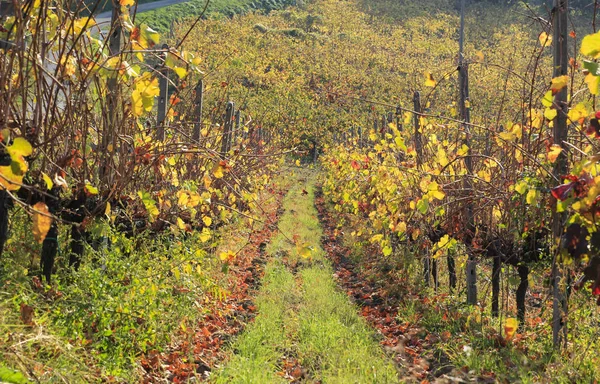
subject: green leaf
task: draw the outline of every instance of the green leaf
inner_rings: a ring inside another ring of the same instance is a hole
[[[97,195],[99,192],[98,188],[95,187],[90,184],[86,184],[85,187],[86,191],[91,195]]]
[[[429,201],[426,199],[422,199],[418,201],[416,206],[419,212],[423,214],[426,214],[428,210],[429,205]]]
[[[583,66],[585,70],[589,71],[592,75],[596,76],[600,76],[600,64],[592,61],[584,60],[583,62]]]
[[[528,185],[526,181],[524,180],[522,180],[515,184],[515,191],[522,195],[527,191]]]
[[[392,254],[392,248],[389,246],[387,246],[382,249],[382,252],[384,256],[388,256]]]
[[[527,203],[531,205],[535,204],[537,201],[538,194],[536,189],[530,189],[527,194],[526,199]]]
[[[146,24],[142,24],[140,28],[140,32],[142,36],[145,40],[150,41],[155,44],[159,44],[160,37],[159,33],[151,28],[147,25]]]

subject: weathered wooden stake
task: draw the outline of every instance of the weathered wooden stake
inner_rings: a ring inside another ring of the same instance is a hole
[[[414,139],[416,155],[416,160],[417,168],[420,169],[422,162],[422,135],[420,127],[421,99],[420,92],[415,91],[413,97],[414,111],[416,112],[414,115],[414,129],[415,127],[414,135]]]
[[[459,49],[459,106],[462,123],[461,125],[464,133],[464,138],[463,143],[469,148],[464,160],[467,171],[467,175],[464,179],[464,187],[468,194],[472,195],[472,182],[473,168],[471,154],[470,109],[468,106],[469,93],[468,66],[464,59],[464,35],[465,13],[465,0],[461,0],[461,13],[460,26]],[[477,263],[473,252],[469,249],[466,267],[467,297],[467,303],[473,305],[477,305],[477,284],[476,267]],[[475,231],[473,208],[471,203],[467,203],[465,206],[466,246],[470,247]]]
[[[363,137],[362,127],[358,127],[357,134],[358,132],[358,140],[359,148],[363,148],[363,142],[362,135]]]
[[[231,148],[231,142],[233,122],[234,107],[234,103],[230,101],[227,103],[226,110],[225,119],[223,127],[223,131],[221,145],[221,152],[220,154],[222,158],[226,158],[227,154]]]
[[[413,105],[415,113],[414,116],[414,140],[416,155],[416,165],[418,170],[422,169],[421,168],[423,154],[422,153],[422,136],[420,124],[421,103],[421,99],[420,92],[415,91],[413,95]],[[426,286],[430,286],[431,266],[431,261],[428,253],[423,260],[423,274]]]
[[[110,185],[111,174],[111,170],[113,163],[111,159],[115,149],[115,141],[119,107],[123,103],[119,103],[120,95],[118,84],[118,71],[113,71],[110,76],[107,82],[107,105],[106,116],[100,140],[100,150],[103,158],[101,166],[99,168],[99,180],[102,185]],[[111,56],[118,56],[121,52],[121,44],[122,27],[120,19],[121,11],[121,7],[117,0],[112,0],[113,9],[112,14],[108,48]]]
[[[162,67],[159,71],[159,94],[157,114],[157,122],[156,139],[159,141],[165,141],[165,133],[166,119],[168,104],[168,69],[164,63],[166,61],[168,48],[170,47],[166,44],[162,44],[162,48],[165,52],[161,54],[163,61]]]
[[[568,0],[554,0],[553,15],[553,26],[554,30],[553,43],[553,64],[554,70],[553,77],[568,75],[568,40],[567,36],[568,20]],[[558,264],[558,249],[554,249],[554,255],[552,267],[553,301],[553,318],[552,322],[553,334],[553,344],[555,348],[560,348],[561,344],[567,342],[567,313],[568,307],[565,293],[560,284],[563,275]],[[566,149],[565,142],[568,134],[567,115],[568,110],[567,87],[565,87],[555,95],[554,106],[558,112],[554,121],[554,143]],[[556,184],[562,183],[562,175],[568,174],[567,160],[564,149],[559,155],[554,165],[553,175],[560,180]],[[563,234],[565,217],[564,213],[558,213],[553,209],[553,236],[556,244]]]
[[[195,97],[195,108],[194,112],[195,120],[193,133],[192,138],[194,142],[199,143],[201,134],[202,124],[203,97],[203,91],[204,89],[203,80],[200,80],[196,86],[195,91],[196,92]]]

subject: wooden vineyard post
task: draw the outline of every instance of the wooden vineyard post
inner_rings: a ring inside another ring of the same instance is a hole
[[[416,164],[418,169],[422,168],[421,167],[422,159],[422,141],[420,125],[421,114],[421,99],[420,92],[415,91],[413,97],[413,102],[415,114],[414,115],[414,125],[415,129],[414,134],[414,140],[416,155]]]
[[[117,135],[116,129],[118,122],[119,105],[123,104],[119,102],[120,94],[118,84],[118,70],[111,73],[107,83],[107,101],[103,128],[100,140],[100,148],[102,159],[101,165],[99,168],[99,180],[101,184],[105,186],[110,185],[112,174],[111,169],[113,165],[112,154],[115,149],[115,139]],[[121,42],[122,28],[120,19],[121,13],[121,8],[117,0],[112,0],[113,7],[108,47],[111,56],[118,56],[121,52]]]
[[[472,196],[472,182],[473,168],[471,154],[470,112],[468,104],[469,94],[468,65],[464,59],[464,34],[465,12],[465,0],[461,0],[461,13],[460,26],[459,49],[459,105],[462,123],[461,123],[464,134],[464,143],[468,148],[468,152],[464,159],[467,175],[465,178],[464,187],[468,194]],[[467,294],[467,303],[473,305],[477,305],[477,286],[476,265],[475,254],[469,249],[466,270]],[[475,232],[474,217],[472,203],[468,202],[465,205],[465,220],[466,242],[467,247],[469,247],[473,239]]]
[[[201,134],[202,124],[203,97],[203,92],[204,88],[203,84],[203,80],[200,80],[196,86],[195,91],[195,106],[194,115],[196,120],[194,123],[194,128],[192,136],[192,140],[196,143],[199,143]]]
[[[423,156],[422,151],[422,144],[421,121],[421,96],[419,91],[415,91],[413,95],[413,107],[415,112],[413,121],[414,123],[414,141],[416,156],[416,164],[417,170],[421,171],[422,159]],[[423,260],[423,274],[426,286],[430,286],[431,268],[431,261],[428,253]]]
[[[558,264],[558,245],[563,233],[565,217],[564,213],[557,213],[554,203],[552,226],[554,245],[552,268],[553,305],[553,318],[552,322],[553,336],[553,344],[555,348],[560,348],[562,342],[567,343],[567,302],[565,294],[561,288],[562,273]],[[554,0],[553,25],[554,32],[553,41],[553,56],[554,78],[568,74],[568,54],[567,33],[568,19],[567,15],[568,5],[568,0]],[[554,106],[558,112],[554,120],[554,143],[565,149],[565,143],[568,133],[567,114],[568,110],[567,87],[563,87],[554,97]],[[567,172],[567,165],[566,150],[563,150],[559,155],[554,165],[553,174],[558,180],[557,184],[561,183],[562,178]]]
[[[164,63],[165,63],[167,56],[169,47],[167,44],[163,44],[161,48],[165,51],[161,55],[163,59],[163,63],[161,68],[159,72],[159,95],[157,115],[157,124],[156,139],[161,142],[165,141],[165,133],[166,119],[168,104],[168,73],[167,68]]]
[[[376,135],[378,132],[378,120],[377,116],[375,116],[373,122],[373,128]]]
[[[357,136],[359,147],[359,148],[363,148],[363,141],[362,137],[363,137],[362,127],[359,126],[357,130]]]
[[[396,126],[399,132],[402,132],[403,128],[402,126],[401,111],[401,107],[398,105],[396,108]]]
[[[224,159],[231,148],[231,142],[233,121],[234,107],[234,103],[230,101],[227,104],[224,124],[221,145],[221,149],[220,156]]]

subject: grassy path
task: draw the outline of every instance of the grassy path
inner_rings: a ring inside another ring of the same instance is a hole
[[[217,383],[274,383],[294,381],[332,383],[391,383],[398,382],[396,369],[383,353],[374,337],[374,333],[358,314],[357,309],[337,287],[333,279],[331,267],[320,245],[321,230],[314,205],[314,175],[305,171],[294,176],[296,180],[284,201],[284,213],[279,224],[281,232],[268,246],[267,251],[271,258],[266,267],[264,280],[256,303],[258,314],[257,318],[232,345],[232,358],[212,379]],[[310,257],[306,258],[306,250],[305,245],[311,248]]]

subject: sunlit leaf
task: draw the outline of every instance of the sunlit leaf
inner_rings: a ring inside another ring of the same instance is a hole
[[[236,254],[232,251],[224,251],[219,254],[219,259],[220,257],[221,261],[228,261],[233,260],[236,256]]]
[[[435,87],[437,83],[436,82],[433,77],[433,75],[429,71],[425,72],[425,86],[430,87]]]
[[[48,190],[50,190],[52,189],[54,184],[50,177],[45,173],[42,172],[42,177],[45,183]]]
[[[52,218],[49,211],[48,207],[44,202],[39,202],[32,206],[33,212],[32,218],[33,224],[33,234],[36,241],[41,244],[46,237],[50,229],[52,222]]]
[[[516,332],[518,328],[518,320],[514,318],[506,318],[504,326],[505,336],[508,340],[512,339]]]
[[[86,192],[90,195],[97,195],[99,192],[98,188],[97,188],[92,185],[88,183],[86,183],[85,188]]]
[[[391,255],[392,253],[392,247],[388,246],[387,246],[382,249],[382,252],[385,257],[386,255],[386,257]]]
[[[594,58],[600,58],[600,32],[588,35],[583,38],[580,50],[581,53],[586,56],[590,56]]]
[[[564,75],[553,78],[551,82],[551,91],[552,91],[554,95],[567,86],[569,79],[568,75]]]
[[[535,189],[530,189],[527,194],[526,197],[526,201],[529,205],[533,205],[537,203],[538,193],[539,192]]]
[[[25,157],[30,156],[33,151],[31,144],[25,139],[21,137],[17,137],[10,146],[7,147],[7,151],[11,156],[11,157],[19,155]]]
[[[200,241],[204,243],[208,241],[212,238],[212,234],[210,230],[206,227],[202,229],[202,231],[199,236],[200,240]]]
[[[522,180],[518,182],[517,182],[514,187],[515,191],[522,195],[527,191],[528,187],[528,185],[526,181]]]
[[[554,163],[562,151],[563,150],[561,146],[554,144],[550,147],[550,149],[547,156],[549,162]]]
[[[551,121],[555,119],[557,115],[557,110],[552,108],[546,108],[544,111],[544,116],[546,119]]]

